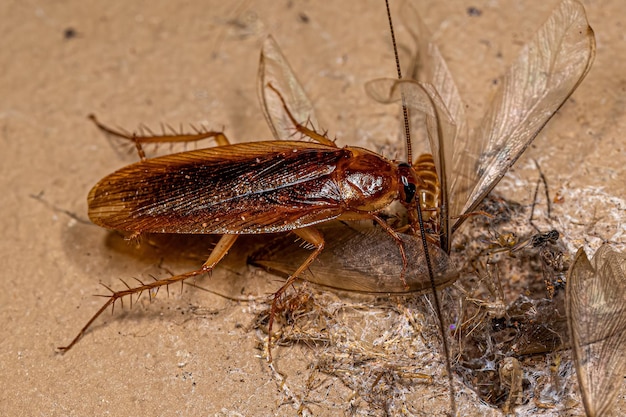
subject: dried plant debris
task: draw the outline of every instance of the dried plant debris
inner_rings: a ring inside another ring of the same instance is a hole
[[[510,410],[520,403],[530,408],[538,400],[550,373],[545,357],[567,346],[562,269],[568,266],[568,257],[556,231],[537,233],[528,221],[529,208],[496,196],[489,196],[479,210],[488,215],[473,217],[455,242],[454,260],[460,265],[464,265],[460,278],[448,292],[449,298],[454,301],[444,307],[453,323],[455,369],[467,385],[472,387],[486,403]],[[517,359],[522,370],[521,389],[519,379],[512,359]],[[554,258],[558,258],[562,262],[549,264],[545,260],[547,252]],[[553,282],[554,277],[558,277],[558,286]]]
[[[566,306],[567,320],[576,370],[585,409],[588,416],[600,416],[609,413],[615,398],[623,384],[623,379],[626,374],[626,255],[615,251],[608,245],[604,244],[596,253],[590,262],[582,247],[578,252],[568,274]]]
[[[390,297],[345,293],[340,296],[304,282],[297,286],[282,301],[275,321],[278,326],[273,335],[276,362],[281,363],[299,352],[293,348],[299,346],[306,350],[304,356],[311,361],[304,367],[315,375],[316,384],[298,382],[293,374],[287,382],[291,391],[303,399],[323,398],[328,386],[324,378],[334,381],[334,390],[347,390],[350,394],[349,405],[343,410],[351,415],[420,415],[422,410],[428,410],[437,415],[447,413],[447,386],[437,327],[432,308],[426,297]],[[259,312],[256,323],[263,332],[261,341],[267,337],[267,318],[270,310],[268,305],[266,310]],[[423,398],[426,392],[429,398]]]

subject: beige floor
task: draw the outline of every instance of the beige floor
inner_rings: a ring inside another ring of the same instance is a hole
[[[136,251],[100,228],[78,221],[86,218],[86,194],[98,179],[134,158],[119,154],[85,118],[91,111],[108,123],[133,129],[141,123],[157,128],[161,122],[202,124],[225,131],[234,142],[271,138],[256,99],[256,75],[260,41],[269,32],[277,39],[315,103],[325,125],[341,144],[358,144],[377,149],[397,137],[397,112],[369,101],[361,88],[365,80],[394,75],[383,4],[375,0],[344,2],[342,6],[306,1],[223,2],[219,1],[66,1],[6,1],[0,7],[0,134],[2,149],[0,156],[2,291],[0,297],[2,333],[0,344],[0,415],[147,415],[198,415],[209,416],[295,415],[297,411],[257,351],[259,336],[252,328],[254,303],[238,303],[191,289],[158,298],[152,305],[104,317],[70,353],[60,357],[54,347],[67,343],[103,301],[91,295],[102,292],[99,282],[116,284],[117,278],[147,277],[163,255],[167,267],[175,261],[157,250]],[[591,250],[605,239],[625,249],[626,133],[625,17],[621,1],[585,1],[598,44],[596,63],[584,83],[537,139],[505,187],[516,187],[516,200],[531,200],[536,175],[529,158],[538,159],[552,189],[566,197],[556,210],[559,220],[550,225],[562,231],[570,249],[586,243]],[[478,113],[490,85],[546,16],[557,1],[502,2],[504,9],[487,0],[446,2],[423,1],[422,15],[439,40],[472,113]],[[316,415],[350,414],[350,404],[358,403],[356,415],[382,415],[384,411],[370,409],[337,379],[323,376],[307,406]],[[276,363],[298,397],[305,390],[311,353],[306,348],[278,349]],[[230,293],[269,294],[277,283],[239,266],[237,280],[226,267],[216,274],[215,284]],[[417,406],[409,396],[403,408],[411,416],[446,410],[445,380],[420,390],[426,405]],[[468,394],[459,400],[465,416],[487,412]],[[468,16],[469,5],[483,11],[480,16]],[[574,400],[571,415],[584,414]],[[626,388],[622,387],[620,408],[624,411]],[[64,36],[70,27],[76,36]]]

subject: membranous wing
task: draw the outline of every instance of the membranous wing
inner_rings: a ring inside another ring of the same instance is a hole
[[[366,86],[369,95],[382,102],[388,103],[396,101],[401,98],[408,106],[411,115],[411,123],[418,119],[415,115],[421,116],[425,130],[432,146],[432,153],[440,183],[441,191],[441,200],[439,217],[440,221],[441,241],[441,247],[448,251],[449,245],[448,237],[450,228],[448,211],[449,188],[446,180],[449,176],[443,175],[446,171],[446,161],[451,161],[453,146],[448,146],[451,138],[456,137],[456,126],[445,104],[432,84],[408,80],[381,79],[370,82]]]
[[[595,37],[587,20],[584,8],[577,0],[563,0],[529,43],[524,46],[517,59],[508,71],[483,119],[463,147],[463,155],[459,158],[460,164],[454,167],[455,180],[451,185],[451,193],[461,199],[454,204],[453,215],[469,212],[474,209],[499,181],[537,135],[543,127],[576,89],[589,71],[595,56]]]
[[[404,273],[405,286],[401,278],[403,263],[397,242],[385,231],[378,227],[374,227],[368,222],[333,222],[317,227],[323,234],[326,241],[324,249],[320,255],[301,276],[308,281],[326,287],[354,292],[371,293],[387,293],[396,294],[422,292],[431,288],[427,264],[424,258],[424,248],[421,239],[410,235],[400,234],[409,263]],[[293,236],[280,236],[252,255],[248,261],[254,265],[262,267],[269,272],[287,277],[310,255],[310,248],[302,247],[295,243]],[[428,243],[429,250],[436,287],[442,287],[452,284],[458,277],[458,272],[447,254],[436,245]]]
[[[582,248],[578,252],[568,273],[566,292],[566,311],[572,349],[578,378],[587,415],[594,416],[607,415],[615,398],[623,384],[623,378],[626,372],[626,255],[613,250],[609,245],[605,244],[596,253],[590,262]]]
[[[275,91],[279,91],[290,111],[299,124],[311,126],[316,129],[318,125],[313,106],[286,59],[272,36],[268,36],[264,42],[261,54],[258,73],[258,95],[264,115],[276,140],[294,140],[295,126],[286,113],[282,102]],[[270,84],[275,90],[271,89]]]
[[[439,52],[423,30],[418,33],[426,39],[418,42],[421,46],[419,62],[430,63],[417,66],[413,81],[375,80],[367,86],[369,94],[381,102],[399,101],[403,95],[412,115],[422,114],[425,119],[429,141],[442,186],[443,207],[442,222],[450,221],[453,225],[442,228],[445,239],[460,226],[466,213],[471,212],[494,187],[523,152],[542,128],[578,86],[589,70],[595,55],[595,40],[586,18],[583,6],[575,0],[564,0],[524,48],[503,79],[495,96],[480,125],[469,135],[465,134],[466,121],[457,89]],[[416,27],[424,26],[419,22]]]

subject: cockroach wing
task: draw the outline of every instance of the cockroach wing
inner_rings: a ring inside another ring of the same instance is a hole
[[[289,118],[278,95],[268,85],[272,85],[283,97],[287,106],[298,123],[311,126],[315,129],[318,125],[313,106],[311,102],[273,37],[269,35],[264,42],[260,58],[258,74],[258,95],[264,115],[276,140],[292,140],[295,132],[293,123]]]
[[[400,234],[409,263],[405,272],[406,287],[401,279],[403,262],[397,242],[385,231],[368,223],[358,222],[332,222],[318,227],[325,237],[326,243],[323,251],[301,277],[312,283],[340,290],[367,293],[411,293],[429,290],[431,286],[422,241],[417,237],[404,234]],[[287,277],[310,255],[310,251],[294,243],[294,236],[279,236],[263,248],[251,255],[248,262],[265,269],[269,272]],[[436,245],[429,243],[428,245],[436,286],[442,287],[452,284],[458,277],[458,272],[447,254]]]
[[[454,195],[454,201],[451,205],[450,215],[454,217],[472,211],[495,186],[560,107],[579,85],[591,67],[595,54],[595,41],[593,32],[588,23],[583,6],[575,0],[563,0],[529,43],[525,45],[517,59],[505,75],[493,100],[482,121],[465,144],[462,157],[457,160],[454,169],[455,181],[450,184],[450,195]],[[464,218],[459,218],[451,230],[457,229]]]
[[[237,144],[184,152],[146,160],[124,167],[102,179],[89,193],[89,217],[94,223],[107,228],[126,231],[158,233],[242,234],[273,233],[292,230],[336,218],[346,211],[332,176],[339,162],[351,154],[349,150],[319,144],[296,141],[265,141]]]
[[[584,405],[588,416],[599,416],[608,414],[616,395],[623,384],[622,380],[626,372],[626,255],[614,251],[609,245],[605,244],[596,253],[590,263],[582,247],[578,252],[568,273],[566,292],[566,312],[574,360]]]

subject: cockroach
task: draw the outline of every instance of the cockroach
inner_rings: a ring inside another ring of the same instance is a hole
[[[415,211],[415,193],[421,182],[411,165],[392,161],[363,148],[351,147],[340,148],[327,138],[293,120],[295,128],[319,143],[296,141],[271,141],[236,144],[179,153],[140,161],[117,171],[101,180],[89,193],[89,217],[95,223],[106,228],[130,232],[134,235],[145,233],[223,234],[202,268],[193,271],[113,293],[109,299],[69,345],[60,349],[66,352],[76,343],[95,319],[119,298],[148,291],[211,271],[226,254],[239,235],[286,232],[291,231],[316,248],[276,294],[276,298],[308,267],[324,248],[324,238],[314,225],[334,219],[353,220],[371,220],[377,223],[397,242],[404,266],[408,264],[401,237],[376,214],[397,199]]]
[[[587,416],[601,416],[609,414],[626,374],[626,268],[626,255],[613,250],[609,244],[603,244],[590,261],[582,247],[577,253],[567,275],[566,296],[566,305],[567,321],[576,371],[584,406]]]
[[[283,293],[322,252],[326,241],[315,225],[333,220],[355,221],[372,220],[394,240],[403,266],[398,279],[404,287],[409,287],[407,275],[408,265],[404,239],[378,214],[394,201],[400,201],[406,208],[414,229],[420,215],[416,196],[424,184],[410,162],[393,161],[366,149],[355,147],[338,147],[330,138],[303,124],[313,119],[300,117],[310,103],[297,83],[287,87],[269,80],[276,69],[290,72],[275,79],[294,79],[273,38],[268,37],[263,48],[259,80],[263,90],[262,101],[264,110],[277,140],[236,144],[223,144],[215,147],[184,152],[148,159],[143,152],[141,144],[168,141],[192,141],[213,137],[221,144],[229,141],[221,132],[206,132],[196,135],[170,135],[138,138],[106,127],[90,116],[102,131],[135,142],[141,160],[107,176],[96,184],[88,195],[89,217],[96,224],[109,229],[128,232],[134,237],[147,233],[218,234],[222,236],[202,267],[196,270],[113,292],[106,302],[93,316],[70,343],[58,350],[65,352],[72,348],[101,314],[119,299],[133,296],[210,272],[227,253],[240,235],[292,232],[315,248],[274,295],[269,326],[270,332],[277,301]],[[288,130],[290,137],[296,130],[311,142],[285,139]],[[284,124],[279,131],[280,122],[272,119],[278,108]],[[293,110],[288,104],[295,103]]]

